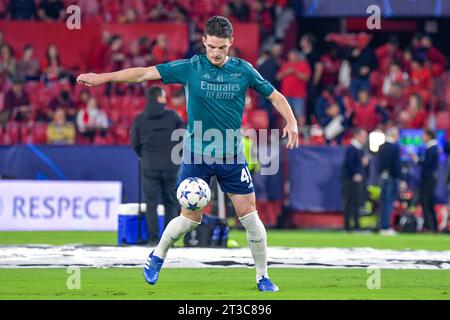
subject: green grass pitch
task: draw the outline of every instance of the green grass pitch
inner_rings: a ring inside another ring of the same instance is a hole
[[[261,293],[257,291],[254,279],[255,273],[253,268],[207,268],[203,269],[173,268],[164,268],[157,286],[150,286],[144,282],[141,268],[114,268],[108,269],[82,268],[80,276],[81,289],[67,289],[67,282],[69,275],[64,268],[53,269],[23,268],[21,269],[0,269],[0,299],[143,299],[162,300],[166,299],[181,300],[189,299],[196,300],[219,299],[241,300],[258,299],[281,299],[285,300],[322,299],[439,299],[450,300],[450,270],[380,270],[381,288],[370,290],[367,286],[369,275],[366,269],[317,269],[313,268],[297,269],[272,268],[269,272],[271,277],[281,289],[278,293]],[[348,234],[339,232],[293,231],[269,230],[268,237],[270,246],[309,247],[369,247],[383,249],[399,249],[450,250],[450,235],[415,234],[384,237],[374,234]],[[116,245],[116,234],[112,232],[0,232],[0,245],[25,244],[70,244],[74,243],[112,245]],[[245,232],[233,230],[230,234],[230,238],[235,239],[241,247],[246,245]]]
[[[257,291],[254,280],[254,270],[249,268],[190,269],[182,268],[163,269],[158,283],[153,287],[144,282],[141,268],[103,269],[80,269],[80,289],[68,289],[66,284],[68,277],[65,268],[59,269],[0,269],[0,299],[144,299],[203,300],[214,299],[245,300],[272,299],[295,300],[304,299],[450,299],[450,270],[381,270],[381,289],[367,289],[368,276],[366,269],[270,269],[270,275],[280,288],[278,293],[262,293]]]

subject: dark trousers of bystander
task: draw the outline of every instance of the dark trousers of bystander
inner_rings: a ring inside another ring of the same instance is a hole
[[[434,196],[435,190],[437,183],[437,178],[432,177],[421,182],[419,191],[420,193],[420,203],[422,207],[424,219],[424,227],[430,231],[437,232],[437,218],[436,213],[434,207],[435,202],[434,201]]]
[[[362,201],[363,193],[363,182],[356,182],[350,179],[344,179],[343,184],[344,208],[344,227],[346,231],[359,230],[360,228],[359,220],[360,214],[359,212]]]
[[[175,171],[147,170],[145,168],[142,172],[142,182],[145,195],[146,209],[146,219],[149,237],[149,242],[153,242],[158,241],[159,237],[158,236],[159,233],[157,209],[158,203],[161,199],[164,206],[164,229],[170,221],[178,215],[180,210],[176,196],[176,190],[177,172]]]
[[[398,184],[397,180],[391,177],[384,178],[380,178],[381,182],[380,207],[380,229],[384,230],[388,230],[391,226],[391,215],[393,210],[393,206],[395,201],[397,197]]]

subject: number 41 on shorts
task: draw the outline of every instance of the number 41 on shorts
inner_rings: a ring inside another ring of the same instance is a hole
[[[246,167],[242,169],[241,174],[241,182],[251,183],[250,182],[252,181],[250,172],[249,171],[248,167]]]

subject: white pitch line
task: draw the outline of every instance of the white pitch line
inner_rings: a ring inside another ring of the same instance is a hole
[[[298,248],[268,247],[268,262],[270,268],[364,268],[371,266],[388,269],[450,269],[450,251],[402,250],[386,250],[367,248]],[[24,268],[29,267],[54,268],[72,266],[105,268],[114,267],[143,267],[152,248],[137,246],[120,247],[68,245],[61,246],[39,245],[29,245],[25,246],[0,246],[0,268]],[[233,267],[253,267],[253,260],[248,248],[233,249],[217,248],[174,248],[170,251],[163,267],[176,268],[188,267],[195,268]]]

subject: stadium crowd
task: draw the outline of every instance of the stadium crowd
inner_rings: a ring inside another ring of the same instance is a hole
[[[297,1],[277,0],[268,1],[222,0],[190,0],[76,0],[28,0],[16,1],[0,0],[0,19],[6,21],[24,20],[63,21],[66,17],[66,8],[72,4],[80,5],[83,21],[126,24],[145,22],[187,23],[189,27],[189,45],[184,52],[170,50],[167,34],[159,34],[151,38],[144,34],[130,42],[125,42],[122,36],[106,31],[102,32],[102,40],[92,48],[88,71],[85,66],[66,64],[57,45],[49,44],[43,59],[37,59],[33,40],[19,52],[14,52],[0,28],[0,146],[20,143],[53,144],[129,144],[132,121],[146,106],[146,88],[152,84],[112,84],[88,88],[75,85],[76,75],[83,71],[106,72],[133,67],[142,67],[203,53],[202,30],[205,19],[215,14],[226,16],[233,22],[249,22],[258,24],[261,38],[260,54],[255,66],[260,73],[287,97],[299,124],[301,144],[327,145],[351,145],[354,132],[371,132],[379,129],[387,133],[390,129],[419,129],[425,127],[450,131],[450,95],[446,56],[434,45],[431,35],[416,32],[406,44],[393,33],[384,44],[374,46],[374,34],[362,33],[328,33],[322,40],[311,34],[303,34],[295,45],[285,41],[286,32],[298,13]],[[244,114],[244,127],[263,128],[282,128],[282,120],[268,100],[249,93]],[[178,113],[183,121],[187,120],[184,90],[180,85],[166,85],[167,105]],[[231,47],[230,55],[240,57],[239,48]]]
[[[262,75],[271,82],[287,97],[300,124],[302,143],[323,144],[347,144],[350,138],[349,129],[356,127],[371,131],[392,126],[403,128],[441,127],[445,121],[436,121],[437,111],[447,109],[445,94],[447,60],[427,34],[416,33],[408,46],[401,46],[396,36],[392,35],[388,42],[375,48],[371,46],[372,35],[364,33],[354,34],[328,34],[321,42],[311,34],[303,35],[295,47],[286,48],[279,34],[286,17],[295,14],[295,8],[287,1],[248,1],[238,0],[197,1],[193,7],[190,1],[178,0],[156,1],[151,0],[73,1],[47,0],[18,2],[1,0],[0,15],[3,19],[57,21],[66,18],[65,7],[75,3],[81,7],[85,20],[100,19],[104,22],[132,23],[139,22],[191,22],[191,43],[185,52],[173,52],[169,50],[165,33],[151,39],[144,35],[126,46],[121,36],[104,32],[102,42],[93,49],[92,64],[94,71],[103,72],[138,66],[146,66],[203,52],[201,27],[203,20],[213,14],[222,14],[234,21],[259,23],[262,40],[262,52],[256,66]],[[145,104],[144,85],[111,84],[105,89],[84,90],[73,85],[78,66],[63,65],[57,45],[50,45],[42,62],[35,58],[33,44],[26,45],[22,52],[14,52],[11,46],[3,42],[3,34],[0,29],[0,121],[2,144],[13,144],[18,142],[119,144],[128,142],[128,133],[132,119]],[[274,111],[269,102],[260,99],[249,105],[265,111],[244,116],[245,126],[265,125],[271,128],[281,128],[280,118]],[[183,90],[175,85],[168,90],[170,107],[175,108],[182,118],[186,120]],[[239,49],[233,49],[229,54],[239,56]],[[131,111],[124,115],[119,106]],[[136,108],[126,108],[129,103],[136,104]],[[46,123],[51,124],[45,134]],[[55,128],[63,128],[55,134]]]

